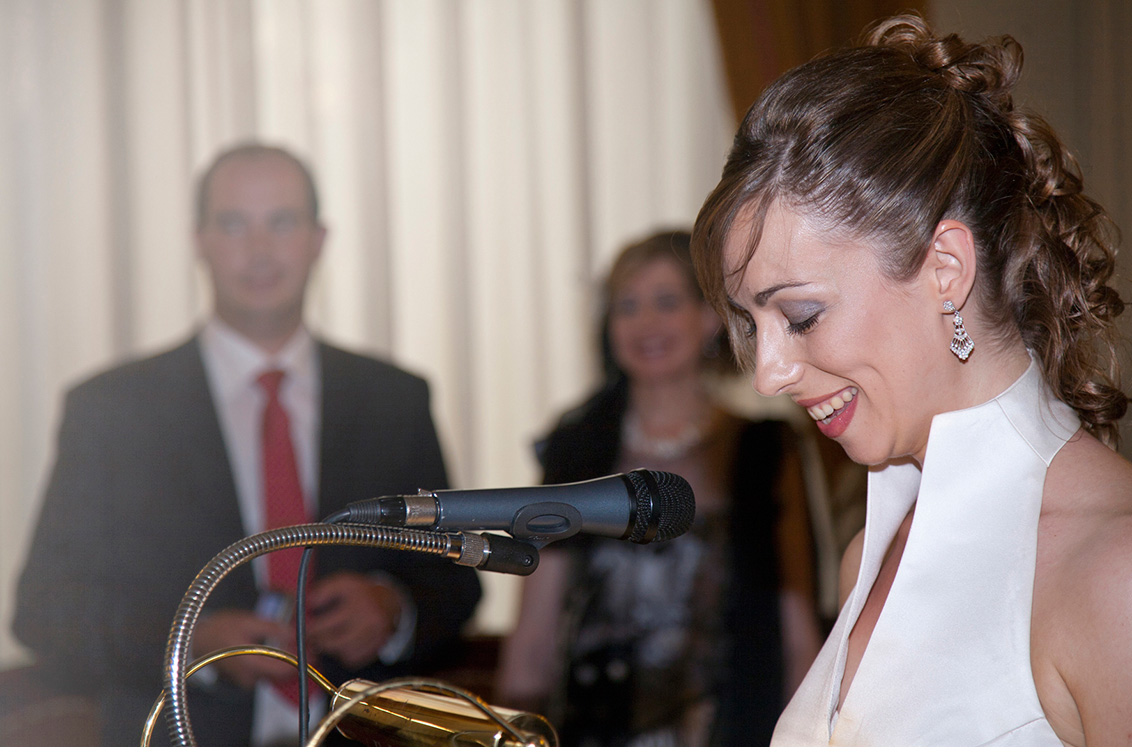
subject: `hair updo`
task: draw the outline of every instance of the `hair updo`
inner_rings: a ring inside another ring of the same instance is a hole
[[[944,218],[962,221],[973,231],[978,256],[974,295],[989,329],[1003,341],[1019,335],[1039,360],[1054,394],[1076,410],[1086,429],[1111,446],[1117,441],[1116,421],[1124,414],[1128,400],[1119,388],[1115,320],[1124,307],[1118,293],[1106,283],[1113,272],[1117,231],[1098,203],[1084,195],[1078,165],[1043,118],[1014,107],[1011,93],[1022,67],[1022,48],[1009,36],[974,45],[953,34],[936,37],[921,17],[907,14],[882,21],[868,33],[865,44],[813,60],[786,73],[765,90],[741,123],[719,183],[702,206],[693,232],[693,254],[705,296],[726,320],[739,352],[749,316],[731,302],[728,291],[745,266],[724,270],[723,246],[740,211],[753,219],[747,255],[755,253],[768,207],[776,201],[803,215],[823,230],[869,243],[880,252],[882,268],[894,280],[910,280],[922,267],[935,228]],[[752,353],[738,354],[749,365]]]

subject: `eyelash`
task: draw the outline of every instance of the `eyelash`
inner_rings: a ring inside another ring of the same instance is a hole
[[[786,328],[791,335],[802,335],[807,333],[812,330],[818,321],[819,315],[816,314],[799,323],[792,323]]]
[[[820,316],[816,314],[799,323],[792,323],[787,326],[788,333],[792,335],[803,335],[811,331],[816,325]],[[748,339],[754,339],[757,333],[757,329],[754,320],[748,315],[745,317],[747,324],[745,335]]]

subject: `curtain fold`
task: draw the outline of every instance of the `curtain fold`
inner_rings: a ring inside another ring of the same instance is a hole
[[[0,668],[21,656],[8,632],[14,583],[35,520],[64,387],[115,362],[164,347],[187,335],[208,308],[210,294],[191,250],[192,181],[217,148],[251,136],[287,146],[309,159],[319,181],[330,233],[308,311],[314,328],[335,342],[388,357],[427,378],[454,486],[529,485],[537,479],[530,442],[596,381],[595,285],[617,247],[660,226],[689,225],[718,175],[733,129],[710,12],[701,0],[157,0],[2,0],[0,9],[0,303],[0,415]],[[510,603],[491,598],[483,611],[488,624],[509,621]]]

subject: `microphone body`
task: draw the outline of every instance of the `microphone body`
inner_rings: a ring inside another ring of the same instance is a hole
[[[630,538],[636,507],[636,501],[624,475],[615,475],[578,483],[522,488],[498,489],[444,490],[425,494],[436,500],[435,519],[425,524],[440,530],[511,530],[518,527],[523,534],[540,535],[566,532],[573,522],[572,509],[581,515],[579,530],[595,535],[623,539]]]
[[[380,525],[422,528],[444,531],[483,530],[507,531],[516,539],[539,545],[573,536],[579,532],[643,543],[668,540],[690,529],[694,513],[694,495],[686,480],[675,474],[638,469],[633,471],[575,483],[518,488],[424,491],[411,495],[388,497],[357,503],[348,507],[350,521]]]

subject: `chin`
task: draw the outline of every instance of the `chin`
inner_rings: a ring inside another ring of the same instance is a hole
[[[636,365],[625,371],[632,381],[643,383],[659,383],[666,382],[683,375],[685,371],[676,366],[668,364],[650,364],[648,365]]]
[[[865,446],[847,439],[843,436],[834,441],[839,443],[849,459],[856,463],[867,467],[871,467],[883,464],[891,460],[892,456],[875,447]]]

